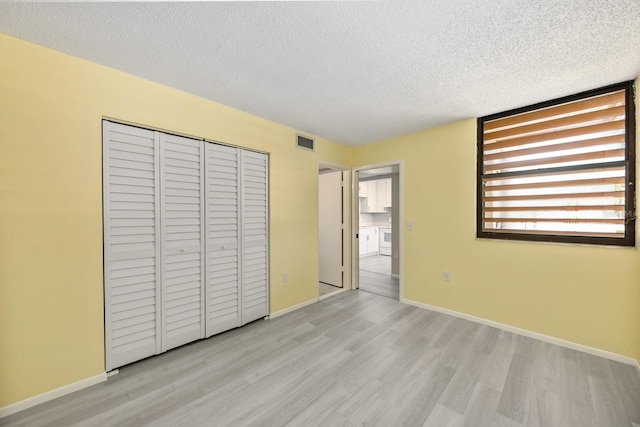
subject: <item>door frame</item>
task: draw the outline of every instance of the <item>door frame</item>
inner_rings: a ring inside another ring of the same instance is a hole
[[[316,228],[319,233],[319,202],[318,198],[319,190],[319,173],[321,168],[328,168],[342,171],[343,181],[343,194],[342,198],[343,212],[343,287],[336,292],[340,292],[353,289],[352,282],[353,273],[352,270],[352,240],[348,237],[352,235],[352,221],[351,202],[353,190],[352,182],[352,171],[350,167],[340,164],[323,161],[318,161],[316,172]],[[316,284],[316,297],[320,301],[319,286]],[[318,267],[316,283],[319,283],[319,269]],[[319,259],[319,250],[317,259]],[[318,244],[319,242],[319,234],[318,235]]]
[[[398,251],[399,283],[399,300],[401,303],[404,299],[404,225],[405,221],[404,216],[404,161],[401,159],[391,161],[365,165],[352,168],[352,195],[351,199],[352,209],[352,226],[354,231],[351,235],[352,258],[351,279],[352,289],[359,289],[359,236],[355,237],[359,232],[359,219],[358,172],[384,167],[394,166],[398,166],[398,226],[398,248],[393,248]]]

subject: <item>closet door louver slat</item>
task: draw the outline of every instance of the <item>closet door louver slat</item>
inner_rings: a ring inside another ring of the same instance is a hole
[[[205,148],[206,156],[207,208],[207,282],[206,286],[207,302],[207,316],[206,337],[234,328],[240,325],[239,288],[240,279],[239,240],[239,176],[239,149],[212,143],[207,143]]]
[[[160,340],[158,335],[160,318],[156,315],[159,307],[159,231],[156,225],[159,217],[158,170],[158,140],[154,132],[104,121],[103,126],[103,157],[105,165],[103,172],[104,225],[105,330],[106,371],[155,354],[160,350]]]
[[[203,164],[203,147],[201,141],[167,134],[160,134],[161,166],[162,233],[163,305],[163,351],[167,350],[204,337],[204,302],[203,293],[204,277],[203,248]]]
[[[268,267],[268,157],[264,154],[242,150],[241,182],[242,186],[241,222],[242,226],[242,269],[242,284],[241,288],[242,298],[242,325],[268,315],[268,278],[269,274]]]

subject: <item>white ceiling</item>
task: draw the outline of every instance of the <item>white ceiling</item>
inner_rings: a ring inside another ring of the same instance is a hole
[[[7,3],[0,1],[0,32],[164,84],[337,142],[354,145],[372,142],[461,119],[486,115],[638,77],[640,73],[640,6],[638,0],[439,0],[356,2],[239,2],[148,3]]]

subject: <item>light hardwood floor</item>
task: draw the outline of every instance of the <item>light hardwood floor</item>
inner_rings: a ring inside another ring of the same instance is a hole
[[[138,426],[435,426],[587,426],[616,427],[640,424],[640,377],[633,367],[428,310],[405,305],[391,299],[359,291],[347,291],[272,320],[261,320],[246,326],[122,368],[106,382],[0,420],[0,424],[10,426]]]
[[[366,257],[360,258],[359,283],[359,289],[379,295],[399,300],[399,278],[391,276],[391,256],[372,255]]]

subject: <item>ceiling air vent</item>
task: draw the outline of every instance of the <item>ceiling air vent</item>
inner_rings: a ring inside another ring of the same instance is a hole
[[[300,135],[297,135],[297,147],[309,150],[314,151],[314,140]]]

